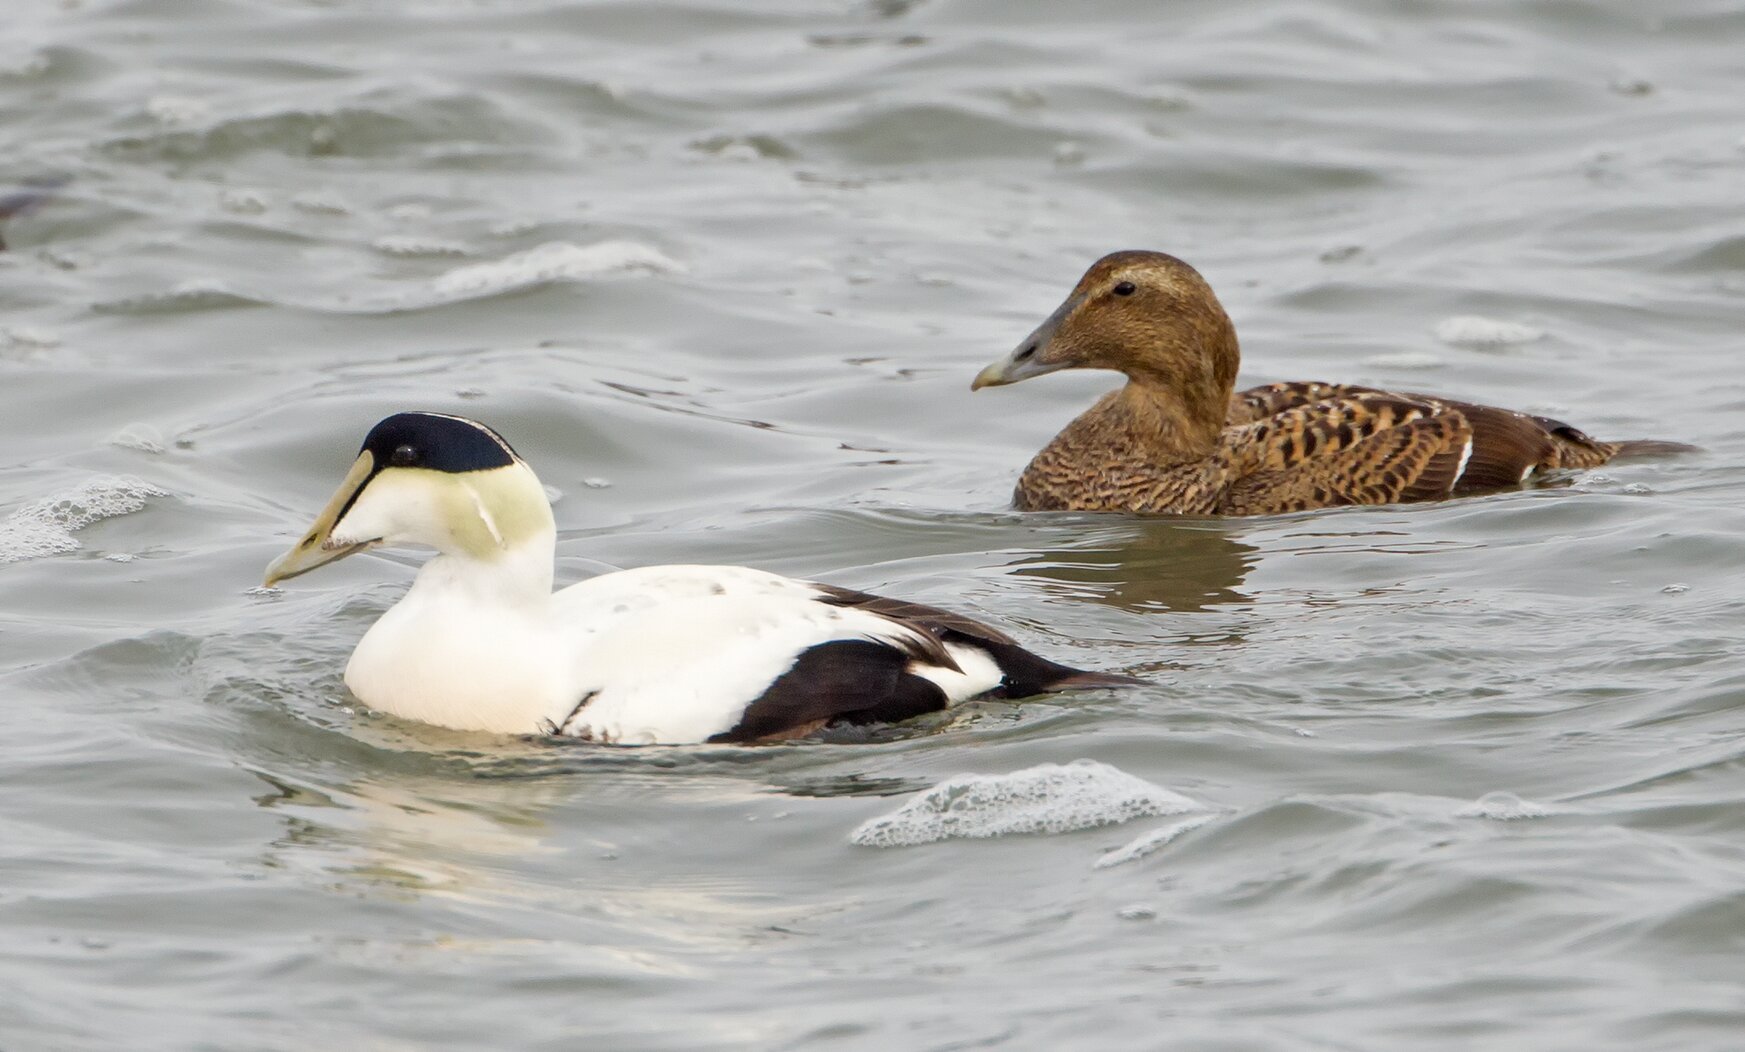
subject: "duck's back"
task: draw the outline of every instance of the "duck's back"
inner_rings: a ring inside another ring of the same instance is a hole
[[[1118,400],[1111,394],[1075,421],[1033,460],[1018,485],[1016,503],[1027,510],[1123,510],[1132,512],[1219,515],[1275,514],[1345,505],[1407,503],[1496,490],[1518,485],[1540,472],[1596,467],[1621,454],[1678,452],[1692,448],[1677,443],[1646,441],[1602,442],[1561,421],[1489,406],[1424,395],[1392,393],[1363,386],[1290,381],[1238,391],[1231,398],[1226,425],[1213,451],[1201,457],[1159,458],[1123,430]]]
[[[1231,427],[1254,422],[1296,408],[1323,402],[1338,406],[1353,400],[1380,397],[1407,400],[1464,416],[1473,429],[1474,450],[1455,492],[1483,490],[1519,483],[1535,472],[1562,469],[1585,469],[1600,466],[1621,455],[1650,455],[1693,451],[1694,447],[1683,443],[1649,440],[1603,442],[1560,420],[1481,404],[1415,393],[1396,394],[1369,387],[1313,382],[1283,382],[1237,391],[1231,400],[1228,422]]]
[[[1233,480],[1222,510],[1230,514],[1277,513],[1332,505],[1404,503],[1491,491],[1516,486],[1543,472],[1597,467],[1620,455],[1684,452],[1694,448],[1680,443],[1653,441],[1602,442],[1559,420],[1491,406],[1413,393],[1399,394],[1353,385],[1292,381],[1253,388],[1232,395],[1225,447],[1247,463],[1265,463],[1265,470]]]
[[[621,743],[755,741],[802,734],[827,723],[893,723],[985,694],[1016,698],[1049,691],[1136,683],[1126,676],[1087,672],[1042,659],[992,627],[941,609],[741,567],[677,565],[619,571],[573,585],[553,596],[558,622],[570,644],[570,702],[549,718],[544,731],[597,741]]]

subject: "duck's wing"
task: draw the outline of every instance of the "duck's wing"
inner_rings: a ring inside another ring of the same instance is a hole
[[[1217,511],[1226,514],[1270,514],[1341,505],[1399,503],[1448,496],[1473,455],[1473,429],[1463,414],[1442,402],[1367,392],[1302,405],[1225,432],[1222,456],[1228,468],[1227,482]]]
[[[1694,451],[1696,447],[1681,443],[1651,440],[1601,441],[1560,420],[1481,404],[1416,393],[1399,394],[1358,385],[1298,381],[1267,384],[1233,393],[1226,426],[1236,427],[1259,422],[1288,411],[1330,401],[1375,398],[1401,399],[1459,413],[1467,419],[1472,431],[1473,449],[1451,492],[1471,492],[1514,486],[1539,471],[1594,468],[1622,455],[1659,455]]]
[[[947,706],[948,692],[921,672],[935,669],[957,675],[940,641],[878,617],[787,594],[678,595],[609,617],[604,624],[572,620],[577,606],[568,606],[560,631],[574,646],[573,708],[551,716],[548,732],[600,742],[628,744],[680,744],[713,741],[748,741],[806,733],[827,721],[895,721]]]
[[[1354,385],[1306,381],[1294,381],[1268,384],[1233,392],[1226,424],[1233,427],[1255,423],[1291,409],[1328,400],[1386,393],[1377,389]]]
[[[817,582],[805,582],[818,593],[822,601],[835,605],[863,610],[920,627],[939,638],[960,637],[972,640],[1016,645],[1016,640],[1001,631],[969,617],[929,605],[887,597]]]
[[[1474,450],[1466,470],[1456,484],[1459,491],[1491,489],[1520,483],[1536,472],[1563,469],[1586,469],[1600,466],[1619,456],[1676,454],[1696,451],[1697,447],[1677,442],[1654,440],[1601,441],[1560,420],[1490,406],[1443,399],[1439,401],[1465,415],[1474,429]]]
[[[994,691],[1013,696],[1073,686],[1112,685],[1119,679],[1060,666],[1029,653],[998,631],[942,610],[735,567],[681,566],[647,568],[606,575],[556,593],[559,619],[576,647],[575,707],[552,717],[548,731],[599,741],[630,743],[743,742],[804,734],[828,722],[895,722]]]
[[[826,602],[869,612],[925,632],[939,639],[955,659],[974,658],[979,654],[994,661],[1002,677],[994,692],[1003,697],[1018,698],[1063,690],[1140,685],[1147,681],[1124,675],[1086,671],[1059,664],[1026,650],[1008,634],[964,615],[920,603],[884,597],[830,585],[813,583]]]

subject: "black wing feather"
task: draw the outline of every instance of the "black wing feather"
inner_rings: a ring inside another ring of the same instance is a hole
[[[816,645],[802,652],[789,670],[777,678],[746,710],[734,728],[709,738],[710,742],[750,742],[801,733],[828,722],[873,723],[896,722],[947,707],[947,697],[938,685],[907,671],[912,655],[887,644],[861,640],[843,640]]]

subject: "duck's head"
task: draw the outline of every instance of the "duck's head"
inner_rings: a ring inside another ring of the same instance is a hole
[[[1233,326],[1207,282],[1191,266],[1167,254],[1148,251],[1122,251],[1105,256],[1090,267],[1062,304],[1006,357],[979,372],[971,390],[1014,383],[1064,369],[1107,369],[1121,372],[1137,383],[1168,390],[1207,387],[1232,388],[1240,359]]]
[[[488,560],[533,541],[551,537],[554,526],[549,502],[534,472],[495,431],[473,420],[436,413],[406,412],[383,419],[369,433],[342,484],[301,540],[267,568],[264,584],[268,587],[354,553],[382,546],[429,546],[444,554]]]

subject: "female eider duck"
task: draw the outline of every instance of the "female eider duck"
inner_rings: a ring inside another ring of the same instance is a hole
[[[1600,442],[1559,421],[1488,406],[1341,384],[1286,382],[1235,392],[1239,355],[1235,328],[1206,281],[1190,265],[1161,252],[1129,251],[1110,254],[1092,265],[1062,304],[1005,359],[982,370],[971,389],[1008,384],[1068,368],[1109,369],[1123,373],[1128,381],[1069,424],[1028,464],[1016,488],[1015,503],[1023,510],[1098,510],[1205,515],[1272,514],[1332,506],[1420,501],[1514,486],[1540,470],[1593,468],[1621,454],[1689,451],[1693,446],[1657,441]]]
[[[554,734],[619,745],[745,742],[801,735],[833,722],[895,722],[979,696],[1018,698],[1051,691],[1141,683],[1132,677],[1076,670],[1033,655],[999,630],[942,610],[741,567],[655,566],[610,573],[553,592],[555,525],[549,501],[534,471],[491,429],[467,418],[412,411],[388,417],[372,428],[343,483],[303,539],[266,569],[266,587],[352,554],[381,546],[429,546],[439,553],[421,567],[409,591],[365,633],[347,664],[345,683],[371,709],[450,728],[516,734]]]

